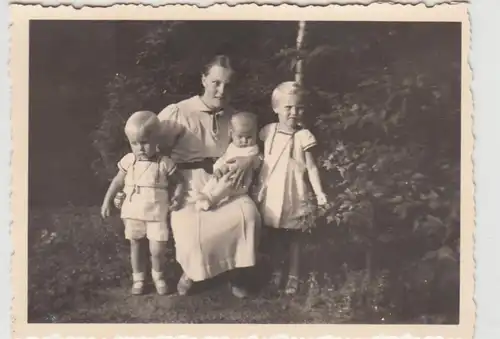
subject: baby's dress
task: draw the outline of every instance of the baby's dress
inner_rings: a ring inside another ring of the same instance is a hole
[[[248,190],[252,182],[253,170],[260,165],[256,160],[252,169],[246,172],[241,187],[233,188],[232,186],[219,181],[215,176],[212,176],[204,187],[201,193],[205,196],[209,198],[210,201],[216,204],[220,202],[221,203],[230,197],[248,193]],[[251,157],[259,154],[259,149],[257,145],[246,147],[238,147],[231,143],[222,157],[219,158],[215,163],[213,167],[214,171],[220,168],[229,161],[238,157]],[[230,164],[230,170],[232,167]]]
[[[137,160],[132,152],[122,158],[118,164],[119,169],[126,173],[124,190],[125,198],[121,210],[121,218],[157,222],[162,222],[167,220],[169,202],[168,191],[168,177],[175,172],[176,166],[174,162],[167,157],[162,156],[152,160]]]
[[[264,225],[275,228],[296,229],[304,229],[305,225],[303,220],[312,212],[312,204],[309,197],[310,190],[306,180],[307,170],[305,156],[305,152],[317,144],[313,134],[308,129],[300,129],[293,133],[289,133],[279,130],[277,122],[266,126],[260,131],[259,137],[264,143],[264,159],[259,182],[263,193],[260,208],[263,219]]]

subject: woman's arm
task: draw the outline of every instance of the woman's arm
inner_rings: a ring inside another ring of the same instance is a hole
[[[183,124],[183,119],[180,113],[179,107],[175,104],[171,104],[164,109],[158,114],[158,118],[160,121],[160,125],[161,127],[159,145],[160,152],[164,155],[169,155],[174,148],[185,133],[185,128]]]
[[[225,163],[232,164],[231,168],[227,175],[228,175],[230,181],[233,188],[241,187],[243,183],[246,174],[248,170],[253,170],[256,161],[256,157],[261,157],[258,155],[253,156],[246,156],[236,157]]]
[[[169,177],[169,180],[171,184],[174,189],[171,199],[170,204],[170,209],[172,210],[176,210],[181,206],[183,195],[185,190],[183,177],[181,175],[178,171],[174,171]]]
[[[319,205],[325,205],[327,202],[326,196],[323,190],[319,174],[319,171],[316,165],[313,154],[308,150],[305,153],[306,167],[308,172],[308,176],[312,187],[317,199]]]
[[[105,218],[109,217],[111,209],[112,202],[115,196],[119,191],[123,189],[125,181],[125,177],[126,173],[120,170],[113,179],[105,195],[101,208],[101,217]]]

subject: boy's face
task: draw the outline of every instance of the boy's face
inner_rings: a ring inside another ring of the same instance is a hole
[[[296,128],[302,117],[303,111],[303,101],[301,97],[297,95],[290,94],[286,95],[282,95],[278,100],[274,108],[275,112],[278,116],[280,123],[291,128]]]
[[[244,126],[241,124],[233,123],[231,127],[231,133],[232,143],[237,147],[247,147],[252,146],[256,144],[256,136],[255,129],[250,127]]]
[[[135,131],[128,135],[128,137],[131,149],[137,160],[147,160],[152,158],[157,152],[157,144],[151,136],[143,135],[145,134]]]

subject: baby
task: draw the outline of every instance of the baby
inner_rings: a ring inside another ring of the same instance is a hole
[[[198,210],[208,210],[234,196],[248,193],[248,190],[252,183],[254,171],[260,167],[259,149],[256,142],[257,136],[257,120],[254,114],[247,112],[238,112],[231,117],[229,133],[232,141],[224,153],[215,163],[213,167],[214,173],[196,199],[195,206]],[[252,171],[245,174],[244,180],[242,186],[235,188],[230,184],[224,181],[219,180],[226,174],[232,170],[235,164],[231,161],[238,157],[253,157]]]
[[[118,172],[111,183],[105,196],[101,209],[102,218],[107,218],[110,214],[112,204],[121,209],[121,215],[125,228],[125,237],[131,242],[131,263],[133,274],[132,294],[143,294],[146,267],[142,253],[144,244],[141,240],[147,237],[151,255],[152,279],[159,295],[167,294],[167,286],[163,277],[163,260],[169,233],[167,222],[168,210],[175,208],[181,196],[182,190],[182,182],[176,171],[176,166],[170,158],[158,154],[158,143],[160,136],[160,122],[154,113],[146,111],[141,111],[133,114],[128,120],[125,127],[125,132],[132,152],[125,155],[118,163]],[[169,198],[169,188],[174,188],[174,195]]]

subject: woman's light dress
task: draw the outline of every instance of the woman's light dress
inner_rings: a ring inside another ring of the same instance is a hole
[[[192,204],[188,203],[181,209],[171,213],[171,223],[176,249],[176,258],[187,276],[194,281],[201,281],[215,276],[230,269],[254,266],[256,261],[257,232],[260,227],[260,215],[254,203],[247,195],[233,198],[215,209],[207,211],[197,211]],[[195,162],[207,158],[218,158],[224,153],[229,144],[229,120],[232,110],[228,109],[213,115],[198,95],[167,107],[158,115],[162,125],[164,142],[167,147],[172,145],[171,158],[178,164]],[[187,188],[186,202],[203,189],[210,176],[203,168],[180,170]]]

